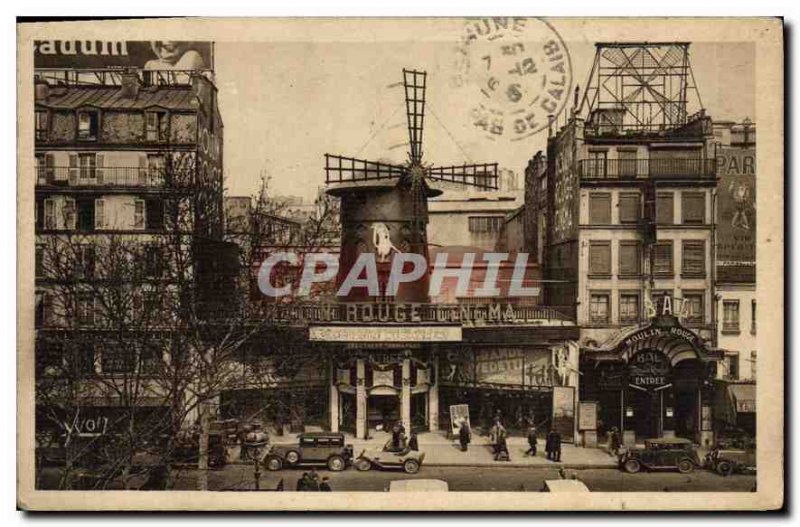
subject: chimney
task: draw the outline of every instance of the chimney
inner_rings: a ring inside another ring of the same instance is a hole
[[[49,96],[49,85],[47,81],[38,77],[35,81],[35,101],[46,101]]]
[[[136,99],[138,95],[141,86],[141,82],[137,72],[126,71],[121,74],[121,94],[123,98]]]

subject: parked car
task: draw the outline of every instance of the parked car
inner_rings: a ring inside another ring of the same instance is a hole
[[[697,467],[702,466],[695,447],[690,440],[682,438],[660,438],[645,440],[644,448],[630,448],[619,457],[619,466],[627,472],[636,473],[643,469],[656,470],[676,469],[682,473],[690,473]]]
[[[418,472],[423,462],[425,455],[423,452],[405,449],[397,451],[390,448],[391,441],[388,441],[382,450],[374,449],[364,450],[359,454],[354,463],[355,468],[360,471],[367,471],[374,467],[380,469],[393,469],[402,468],[406,473],[413,474]]]
[[[273,445],[267,453],[264,461],[268,470],[275,471],[285,467],[293,467],[306,464],[322,464],[332,471],[343,471],[353,459],[353,445],[347,445],[343,434],[339,433],[311,432],[299,434],[297,444],[283,445]]]
[[[756,454],[754,449],[741,450],[739,449],[722,449],[718,447],[708,452],[706,456],[705,463],[706,468],[723,476],[727,476],[735,473],[742,474],[754,474],[756,469]]]

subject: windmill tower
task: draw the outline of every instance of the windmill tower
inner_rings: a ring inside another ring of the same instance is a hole
[[[421,255],[429,262],[427,235],[428,211],[428,198],[440,195],[442,191],[431,186],[437,181],[467,185],[483,189],[497,189],[497,163],[469,164],[436,167],[423,164],[422,140],[425,109],[426,71],[403,70],[409,141],[408,162],[404,165],[376,162],[336,155],[325,154],[326,183],[330,194],[341,198],[341,214],[342,236],[338,282],[343,281],[360,254],[367,252],[376,254],[381,298],[384,294],[393,254],[410,252]],[[398,301],[428,302],[428,271],[419,280],[401,285],[394,299]],[[350,301],[376,299],[364,288],[354,289],[346,299]]]

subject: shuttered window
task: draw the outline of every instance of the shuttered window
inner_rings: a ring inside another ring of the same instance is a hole
[[[590,242],[589,253],[589,273],[593,275],[611,275],[611,244],[607,241],[594,242]]]
[[[640,243],[637,241],[621,241],[619,247],[619,276],[639,276],[641,273],[641,254]]]
[[[703,193],[689,192],[682,192],[682,223],[687,224],[703,224],[705,219],[705,196]]]
[[[632,193],[626,192],[619,195],[619,219],[620,223],[639,223],[641,212],[641,198],[639,193]]]
[[[145,229],[145,201],[136,199],[134,203],[134,223],[133,227],[136,229]]]
[[[672,193],[658,193],[656,199],[656,220],[658,224],[663,225],[674,224],[674,197]]]
[[[683,241],[682,246],[682,267],[681,272],[683,276],[698,277],[705,277],[705,242],[692,240],[690,241]]]
[[[682,311],[686,321],[690,323],[696,323],[700,324],[704,322],[704,296],[703,292],[684,292],[683,298],[684,304],[682,307]]]
[[[611,223],[611,195],[608,193],[591,193],[589,197],[590,224],[595,225],[607,225]]]
[[[639,321],[640,313],[640,296],[638,292],[621,292],[619,299],[619,319],[620,323],[634,323]]]
[[[590,296],[590,322],[594,324],[606,324],[610,322],[610,295],[607,293],[593,292]]]
[[[664,277],[668,276],[670,277],[674,275],[673,264],[673,245],[671,241],[659,242],[654,246],[653,270],[655,275]]]

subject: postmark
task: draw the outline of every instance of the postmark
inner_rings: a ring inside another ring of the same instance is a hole
[[[572,67],[568,48],[554,27],[547,21],[537,18],[503,17],[467,19],[456,54],[456,74],[453,84],[476,97],[467,105],[470,124],[492,141],[520,141],[535,135],[547,127],[548,116],[560,113],[568,100],[572,85]]]

